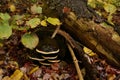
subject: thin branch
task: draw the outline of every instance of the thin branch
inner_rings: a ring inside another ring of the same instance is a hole
[[[53,39],[56,35],[59,29],[60,29],[60,25],[58,26],[57,27],[51,37]]]
[[[75,55],[73,50],[69,44],[68,43],[68,48],[71,54],[73,61],[75,65],[76,69],[79,79],[80,80],[84,80],[79,66],[78,61]]]
[[[75,48],[75,42],[71,36],[67,33],[66,32],[59,29],[57,33],[64,37],[66,40],[66,41],[70,42],[68,43],[73,47],[71,48]]]
[[[97,74],[98,74],[96,69],[95,66],[90,63],[89,64],[88,58],[83,54],[85,54],[81,46],[79,45],[78,44],[69,34],[64,31],[63,31],[59,29],[58,31],[58,35],[59,34],[64,37],[69,44],[72,48],[73,49],[75,49],[76,53],[75,54],[79,55],[79,58],[76,58],[81,61],[82,61],[84,66],[85,66],[86,72],[86,76],[88,74],[90,79],[94,79],[92,80],[96,79]]]

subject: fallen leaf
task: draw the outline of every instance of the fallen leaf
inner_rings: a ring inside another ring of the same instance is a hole
[[[47,73],[45,73],[44,77],[43,75],[43,80],[49,80],[51,76],[51,75]]]
[[[34,33],[27,33],[23,35],[21,41],[22,43],[26,48],[33,49],[36,47],[39,42],[39,40],[38,36]]]
[[[10,11],[12,12],[16,11],[16,8],[14,4],[10,4],[9,7]]]
[[[42,73],[42,69],[40,67],[38,70],[33,73],[33,77],[41,77]]]
[[[52,65],[51,63],[51,68],[56,71],[59,70],[60,65],[58,64],[60,63],[53,63]]]
[[[39,69],[38,65],[37,67],[34,67],[29,73],[30,76],[32,74]]]
[[[3,23],[5,24],[0,24],[0,39],[8,39],[12,34],[12,30],[11,26],[8,25],[10,24],[7,24]]]
[[[8,76],[5,76],[5,78],[4,76],[2,80],[10,80],[12,79]]]
[[[42,26],[47,26],[47,24],[46,20],[42,20],[41,23]]]
[[[20,80],[22,78],[23,74],[20,70],[16,70],[10,77],[11,80]]]
[[[105,11],[111,14],[116,12],[117,9],[116,6],[115,6],[111,4],[107,3],[103,6],[105,10]]]
[[[35,4],[32,6],[31,7],[31,12],[34,14],[41,14],[42,12],[42,7],[38,6]]]
[[[88,5],[92,7],[92,8],[96,8],[96,0],[88,0]]]
[[[53,18],[49,17],[48,19],[47,17],[47,22],[55,26],[57,25],[61,25],[61,23],[59,19],[57,18]]]
[[[83,49],[85,53],[89,55],[89,56],[93,56],[96,55],[92,50],[86,47],[83,48]]]
[[[32,28],[36,28],[40,23],[40,19],[38,18],[32,18],[34,19],[30,19],[27,23],[26,21],[26,25],[31,27]]]
[[[5,21],[7,21],[11,18],[9,14],[7,13],[0,13],[0,18]]]

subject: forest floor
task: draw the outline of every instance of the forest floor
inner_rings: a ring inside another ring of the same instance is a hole
[[[52,64],[49,66],[47,66],[41,65],[28,58],[28,49],[22,45],[21,40],[21,36],[28,31],[34,31],[35,28],[29,29],[27,28],[29,27],[24,27],[28,24],[26,24],[30,19],[38,17],[42,19],[44,16],[37,10],[40,10],[40,7],[38,7],[39,5],[42,6],[42,4],[39,0],[39,2],[35,2],[34,0],[28,1],[28,3],[25,2],[28,0],[17,0],[19,1],[13,0],[12,1],[6,0],[0,0],[0,21],[0,23],[3,18],[7,19],[7,16],[4,16],[5,12],[6,13],[11,17],[9,20],[10,25],[12,25],[13,27],[12,32],[9,38],[7,39],[0,39],[0,80],[79,80],[78,77],[77,72],[76,70],[73,62],[69,63],[62,61],[58,63],[57,62]],[[104,61],[106,60],[100,59],[98,55],[94,53],[94,55],[93,56],[87,55],[90,57],[89,59],[96,68],[98,71],[97,77],[96,80],[120,80],[120,70],[106,63],[108,62]],[[83,76],[86,74],[85,71],[84,67],[81,66],[83,65],[80,65]],[[114,20],[115,21],[119,24],[119,20],[117,16]],[[33,26],[38,24],[37,23],[32,25],[31,25],[31,23],[28,25]],[[14,18],[12,17],[19,18],[14,21]],[[13,25],[13,24],[18,26],[19,27],[14,27]],[[44,26],[47,24],[41,24]],[[3,14],[4,15],[2,17],[1,14]],[[17,15],[17,17],[14,16]],[[10,34],[5,34],[8,35]],[[6,30],[7,32],[7,29]]]

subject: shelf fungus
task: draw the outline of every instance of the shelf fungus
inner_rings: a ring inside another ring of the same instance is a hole
[[[59,47],[54,45],[51,43],[47,43],[43,45],[41,45],[37,47],[36,48],[33,52],[34,54],[30,56],[29,54],[29,58],[36,61],[37,61],[42,65],[46,65],[47,66],[52,64],[53,63],[60,62],[60,58],[59,60],[58,56],[60,52],[60,51]]]

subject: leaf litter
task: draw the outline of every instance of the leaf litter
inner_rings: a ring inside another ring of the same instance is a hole
[[[0,80],[78,80],[78,77],[74,66],[73,65],[62,61],[63,62],[51,64],[51,66],[40,66],[33,63],[29,60],[27,60],[24,53],[26,53],[24,48],[21,45],[19,41],[20,40],[20,36],[25,32],[19,32],[14,31],[13,36],[12,34],[9,40],[4,41],[4,48],[1,48],[0,46]],[[96,55],[91,54],[87,54],[90,55],[90,60],[91,60],[93,65],[95,65],[99,73],[96,80],[119,80],[120,78],[120,70],[113,67],[107,64],[105,60],[102,60],[97,57],[96,56]],[[18,2],[15,0],[11,2],[14,4],[8,4],[7,0],[1,0],[0,3],[1,3],[0,8],[0,12],[7,12],[5,11],[10,12],[10,14],[10,15],[19,14],[27,12],[29,12],[29,10],[27,10],[27,7],[32,3],[27,2],[27,4],[24,4],[24,1],[26,1],[26,0],[22,0],[23,2],[22,2],[18,0]],[[34,5],[30,8],[32,14],[39,14],[42,12],[42,8],[40,6]],[[54,24],[53,25],[61,24],[60,23],[57,19],[53,18],[48,18],[47,22],[52,23]],[[37,27],[38,23],[40,24],[39,19],[38,22],[35,24],[29,24],[32,28]],[[117,25],[118,24],[120,23],[116,21],[119,21],[118,17],[119,15],[116,17],[115,15],[114,19],[114,23],[115,21]],[[3,15],[2,19],[7,20],[9,19],[9,16],[5,17]],[[46,21],[42,23],[41,23],[42,25],[46,26]],[[8,5],[10,10],[10,11],[8,10]],[[25,23],[21,23],[20,26],[21,24],[23,25]],[[17,6],[16,3],[19,3]],[[56,23],[53,23],[54,21]],[[85,73],[84,70],[83,73]],[[1,39],[0,42],[1,44]],[[31,0],[33,1],[35,0]],[[9,49],[11,50],[8,50]]]

